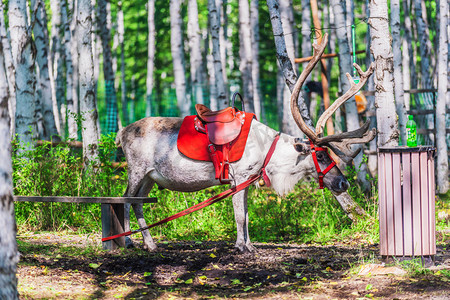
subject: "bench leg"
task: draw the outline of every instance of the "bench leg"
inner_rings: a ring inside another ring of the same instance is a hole
[[[124,204],[101,204],[102,233],[102,237],[106,237],[122,233],[124,232]],[[125,247],[125,237],[121,237],[116,239],[104,242],[103,243],[103,249],[108,250],[114,250],[120,247]]]

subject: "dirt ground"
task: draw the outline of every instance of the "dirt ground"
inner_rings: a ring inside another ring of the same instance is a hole
[[[449,234],[439,241],[434,267],[424,269],[416,264],[389,264],[382,266],[378,246],[365,244],[357,240],[335,243],[331,245],[254,243],[259,252],[242,254],[235,251],[232,242],[195,242],[159,241],[157,251],[151,253],[141,250],[138,239],[136,248],[108,252],[101,250],[100,235],[84,235],[42,233],[38,234],[22,234],[18,238],[21,257],[18,269],[20,299],[225,299],[411,299],[450,299],[450,243]]]

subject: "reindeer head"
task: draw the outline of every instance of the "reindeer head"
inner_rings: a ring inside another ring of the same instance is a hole
[[[327,43],[327,35],[326,33],[320,45],[314,44],[314,53],[313,58],[304,69],[294,87],[291,97],[291,109],[293,117],[298,126],[306,135],[310,141],[310,149],[319,180],[320,188],[323,188],[324,185],[336,192],[342,192],[346,190],[349,184],[339,169],[335,167],[335,163],[329,156],[326,147],[330,148],[334,153],[347,163],[354,159],[361,149],[352,150],[350,146],[354,144],[365,143],[370,141],[376,136],[376,129],[369,130],[369,122],[366,122],[363,126],[356,130],[327,136],[323,137],[323,129],[326,122],[338,108],[360,90],[364,85],[374,69],[373,62],[366,72],[362,71],[358,64],[353,64],[360,76],[360,81],[356,85],[348,73],[346,74],[351,84],[351,88],[335,101],[320,117],[315,128],[308,126],[302,116],[298,104],[298,98],[303,84],[309,74],[320,59],[323,53]],[[300,146],[300,144],[296,144],[296,148]],[[305,143],[301,145],[305,149]],[[325,176],[329,171],[329,176]]]
[[[320,45],[313,43],[314,52],[313,59],[310,61],[301,74],[292,92],[291,99],[291,109],[294,120],[300,128],[315,146],[322,147],[328,147],[345,162],[347,163],[354,159],[361,149],[352,150],[350,146],[354,144],[366,143],[372,140],[376,134],[376,128],[369,130],[369,120],[363,126],[356,130],[327,136],[322,136],[324,126],[326,122],[338,108],[360,90],[364,85],[374,69],[374,64],[372,63],[367,71],[363,72],[358,64],[355,63],[354,65],[360,77],[359,83],[355,84],[350,74],[346,74],[352,87],[340,97],[320,116],[314,129],[306,124],[300,112],[298,104],[298,97],[304,82],[322,56],[326,46],[328,38],[328,34],[325,34]]]

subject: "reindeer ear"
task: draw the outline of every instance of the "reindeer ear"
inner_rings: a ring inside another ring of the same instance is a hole
[[[294,146],[295,150],[301,154],[308,154],[310,151],[310,149],[307,144],[296,142],[296,143],[292,145]]]

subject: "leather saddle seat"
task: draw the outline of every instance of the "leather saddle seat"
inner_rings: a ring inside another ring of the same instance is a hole
[[[211,143],[217,145],[222,145],[230,143],[238,137],[242,129],[245,119],[245,112],[242,112],[233,107],[228,107],[218,111],[213,111],[204,105],[200,104],[196,104],[195,107],[197,112],[197,116],[194,122],[196,130],[203,133],[207,133]]]

